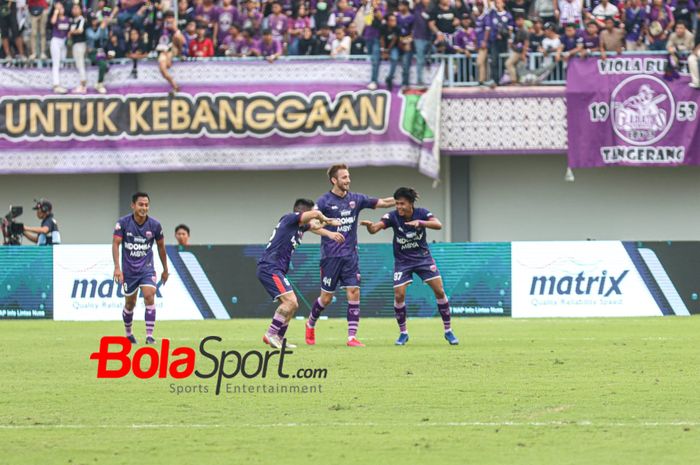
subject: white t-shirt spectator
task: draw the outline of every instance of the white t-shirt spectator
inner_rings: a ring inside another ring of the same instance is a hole
[[[334,39],[331,44],[331,56],[337,58],[349,58],[350,54],[351,44],[351,38],[348,36],[344,36],[342,40]]]
[[[560,16],[559,21],[562,26],[569,24],[582,24],[582,0],[562,0],[557,3],[560,11]]]
[[[561,46],[561,39],[557,36],[552,38],[545,37],[542,41],[542,48],[547,54],[543,61],[543,66],[547,66],[553,63],[554,58],[553,56],[556,52]]]
[[[620,17],[620,12],[618,8],[613,4],[609,3],[605,6],[601,3],[593,9],[592,14],[596,20],[599,24],[604,26],[605,19],[609,17],[615,19],[615,21],[619,21]]]

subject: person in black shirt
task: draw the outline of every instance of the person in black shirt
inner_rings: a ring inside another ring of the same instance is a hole
[[[357,25],[353,21],[348,27],[348,34],[351,39],[351,55],[367,55],[365,40],[358,34],[357,29]]]
[[[538,18],[533,21],[533,26],[532,30],[529,35],[529,44],[530,52],[537,53],[539,50],[545,37],[542,20]]]
[[[451,39],[456,30],[456,28],[459,24],[459,18],[456,9],[450,6],[450,0],[440,0],[437,5],[430,13],[429,27],[436,37],[435,43],[440,43],[445,42],[451,45]]]
[[[132,59],[133,63],[131,74],[131,78],[138,79],[138,61],[147,57],[148,53],[148,49],[146,44],[143,40],[141,34],[137,28],[132,28],[129,32],[129,40],[126,47],[126,57]]]
[[[316,55],[318,51],[319,45],[318,39],[314,36],[312,31],[310,27],[305,27],[303,31],[302,36],[299,40],[298,49],[298,55]]]
[[[381,26],[380,33],[380,48],[383,60],[390,59],[390,70],[385,80],[387,87],[387,89],[391,91],[393,87],[393,79],[400,55],[399,42],[400,31],[397,22],[396,15],[392,14],[386,18],[386,23]]]
[[[35,203],[34,209],[37,213],[37,217],[42,221],[40,227],[31,227],[25,226],[23,234],[26,238],[40,246],[47,245],[55,245],[60,244],[61,240],[58,225],[52,213],[52,204],[48,200],[42,199]]]
[[[506,9],[512,14],[514,18],[520,16],[527,18],[529,15],[531,4],[531,0],[508,0],[506,4]]]

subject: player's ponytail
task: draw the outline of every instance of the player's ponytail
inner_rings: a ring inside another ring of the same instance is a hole
[[[412,204],[420,198],[418,193],[413,188],[407,187],[399,187],[395,192],[393,196],[395,200],[402,198],[408,200]]]

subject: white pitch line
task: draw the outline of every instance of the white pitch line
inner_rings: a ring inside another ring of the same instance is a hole
[[[577,421],[522,422],[506,421],[438,422],[398,423],[375,423],[371,422],[357,423],[348,422],[326,423],[281,423],[259,424],[147,424],[113,425],[62,424],[0,425],[0,429],[10,430],[15,429],[133,429],[199,429],[206,428],[215,429],[238,428],[264,428],[327,427],[461,427],[573,427],[637,427],[646,428],[692,426],[700,426],[700,421],[653,421],[631,422],[597,422],[583,420]]]

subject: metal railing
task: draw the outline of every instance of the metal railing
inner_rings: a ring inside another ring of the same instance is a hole
[[[444,87],[465,87],[478,85],[478,70],[476,53],[470,57],[460,54],[432,54],[428,58],[428,66],[439,66],[441,62],[445,64]],[[543,85],[551,85],[560,86],[565,85],[567,64],[563,61],[553,64],[551,55],[547,58],[541,53],[528,53],[526,62],[519,65],[519,73],[531,73],[538,76],[537,83]],[[263,61],[263,57],[227,57],[195,58],[185,57],[176,59],[183,62],[242,62]],[[11,60],[5,59],[0,61],[0,66],[9,66],[19,68],[49,68],[52,60]],[[332,61],[337,59],[324,55],[316,56],[283,56],[277,59],[281,62],[308,61]],[[498,66],[498,77],[502,76],[506,69],[505,63],[510,54],[500,54]],[[664,51],[648,51],[644,52],[631,52],[636,55],[665,56],[669,54]],[[365,55],[354,55],[342,60],[359,61],[370,61],[370,57]],[[109,64],[128,64],[133,61],[129,58],[112,59]],[[147,61],[157,59],[157,52],[152,52],[148,57],[143,59]],[[70,67],[74,66],[73,59],[65,59],[64,64]],[[600,57],[600,53],[595,52],[589,55],[596,58]],[[618,55],[610,52],[607,57],[614,57]],[[490,64],[486,64],[490,74]],[[623,52],[623,56],[629,53]]]

